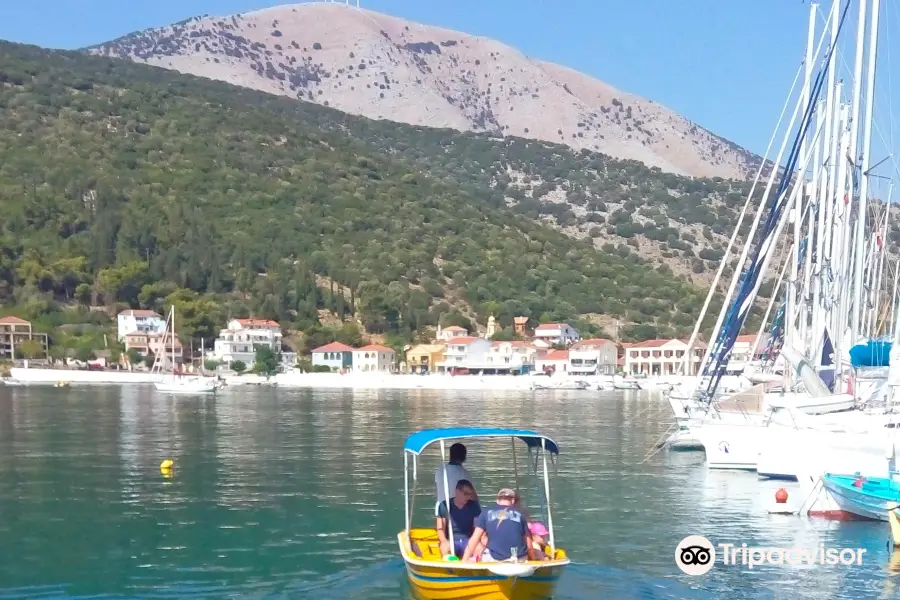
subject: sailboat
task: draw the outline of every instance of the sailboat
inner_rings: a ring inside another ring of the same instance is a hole
[[[172,369],[171,373],[163,373],[166,351],[157,352],[151,372],[162,374],[160,380],[155,382],[156,391],[171,394],[196,394],[215,393],[218,387],[216,379],[192,374],[187,374],[176,369],[174,358],[176,352],[175,309],[174,304],[170,309],[166,324],[162,346],[164,350],[168,341],[171,345],[171,361]]]
[[[866,263],[880,232],[872,232],[867,203],[870,171],[873,89],[879,3],[875,0],[860,0],[852,101],[841,103],[843,83],[835,78],[837,41],[851,3],[835,0],[825,24],[832,27],[815,42],[816,4],[811,5],[807,52],[803,65],[804,86],[786,131],[792,132],[799,116],[800,123],[795,135],[786,136],[774,164],[786,164],[774,195],[770,195],[779,173],[773,168],[739,261],[744,269],[736,269],[696,381],[685,401],[671,402],[674,409],[698,408],[703,418],[686,425],[692,437],[704,445],[708,467],[757,471],[767,475],[799,477],[800,471],[833,469],[837,457],[853,455],[853,460],[884,459],[864,442],[887,437],[892,415],[862,412],[859,407],[881,398],[885,376],[875,377],[867,386],[847,368],[848,348],[872,334],[875,311],[863,291],[880,290],[884,256]],[[737,336],[757,298],[762,281],[780,246],[785,255],[775,294],[784,282],[786,299],[775,318],[769,344],[777,346],[784,375],[780,393],[759,391],[761,409],[754,415],[720,412],[716,395]],[[863,109],[863,50],[866,23],[871,23],[864,113]],[[813,59],[825,47],[822,70],[813,78]],[[793,223],[793,233],[783,245],[776,242]],[[789,139],[794,138],[786,163],[781,162]],[[872,2],[871,21],[865,11]],[[858,145],[862,125],[862,146]],[[691,341],[696,339],[699,321]]]

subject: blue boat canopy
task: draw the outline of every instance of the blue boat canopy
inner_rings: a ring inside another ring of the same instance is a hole
[[[890,362],[890,355],[892,348],[892,342],[885,340],[871,340],[866,343],[853,346],[849,352],[851,360],[851,364],[854,368],[865,367],[878,367],[889,366]]]
[[[531,430],[527,430],[500,428],[440,428],[423,430],[411,434],[406,441],[404,450],[418,455],[431,444],[443,440],[466,438],[516,437],[524,441],[529,448],[536,447],[541,447],[542,440],[544,440],[546,450],[554,454],[559,454],[559,447],[552,439]]]

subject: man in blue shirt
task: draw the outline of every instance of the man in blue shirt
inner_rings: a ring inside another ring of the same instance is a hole
[[[472,483],[464,478],[457,482],[453,499],[449,503],[440,501],[437,511],[436,529],[438,534],[440,549],[442,556],[446,556],[452,553],[458,557],[464,553],[470,537],[473,533],[475,521],[482,509],[475,497],[475,492]],[[453,545],[451,547],[449,525],[452,524]]]
[[[520,559],[536,560],[530,537],[531,536],[526,518],[515,506],[516,493],[513,489],[504,488],[499,491],[495,505],[484,509],[476,519],[474,531],[463,555],[464,562],[475,556],[481,547],[485,548],[482,557],[482,561],[501,561],[508,560],[514,556]]]

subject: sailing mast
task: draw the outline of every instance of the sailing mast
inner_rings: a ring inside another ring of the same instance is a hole
[[[175,352],[175,314],[174,303],[171,308],[172,324],[172,355],[171,353],[172,369],[173,375],[177,374],[176,373]]]
[[[860,189],[857,210],[855,261],[853,272],[853,311],[851,317],[851,343],[856,344],[859,340],[860,332],[860,321],[862,310],[862,293],[864,264],[863,259],[869,172],[871,156],[871,139],[873,120],[874,96],[874,85],[876,65],[880,0],[872,0],[873,6],[870,35],[867,73],[866,106],[865,111],[866,119],[864,123]]]

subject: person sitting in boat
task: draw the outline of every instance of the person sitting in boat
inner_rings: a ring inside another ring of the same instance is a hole
[[[503,488],[498,492],[495,505],[484,509],[476,519],[474,531],[463,555],[463,561],[471,560],[483,546],[481,561],[502,561],[511,559],[514,555],[519,559],[537,560],[531,542],[531,536],[526,518],[514,505],[517,492],[508,488]]]
[[[449,460],[447,464],[441,465],[435,470],[435,481],[437,501],[435,507],[435,515],[438,516],[438,509],[442,502],[447,499],[444,481],[444,474],[446,471],[447,481],[447,488],[452,495],[457,483],[461,480],[473,481],[470,475],[463,465],[467,456],[467,451],[466,446],[460,443],[454,443],[449,450]],[[477,494],[473,497],[477,500]]]
[[[442,556],[453,554],[458,557],[464,553],[470,538],[474,531],[475,520],[481,512],[481,508],[475,497],[474,488],[469,480],[462,479],[457,482],[453,499],[449,502],[440,502],[438,506],[438,514],[436,522],[436,528],[439,540],[439,545]],[[449,525],[452,525],[452,547],[451,545]]]
[[[545,526],[539,522],[529,522],[529,530],[531,534],[531,544],[534,551],[536,561],[537,560],[549,560],[549,557],[545,554],[544,549],[547,544],[546,537],[549,533]]]

